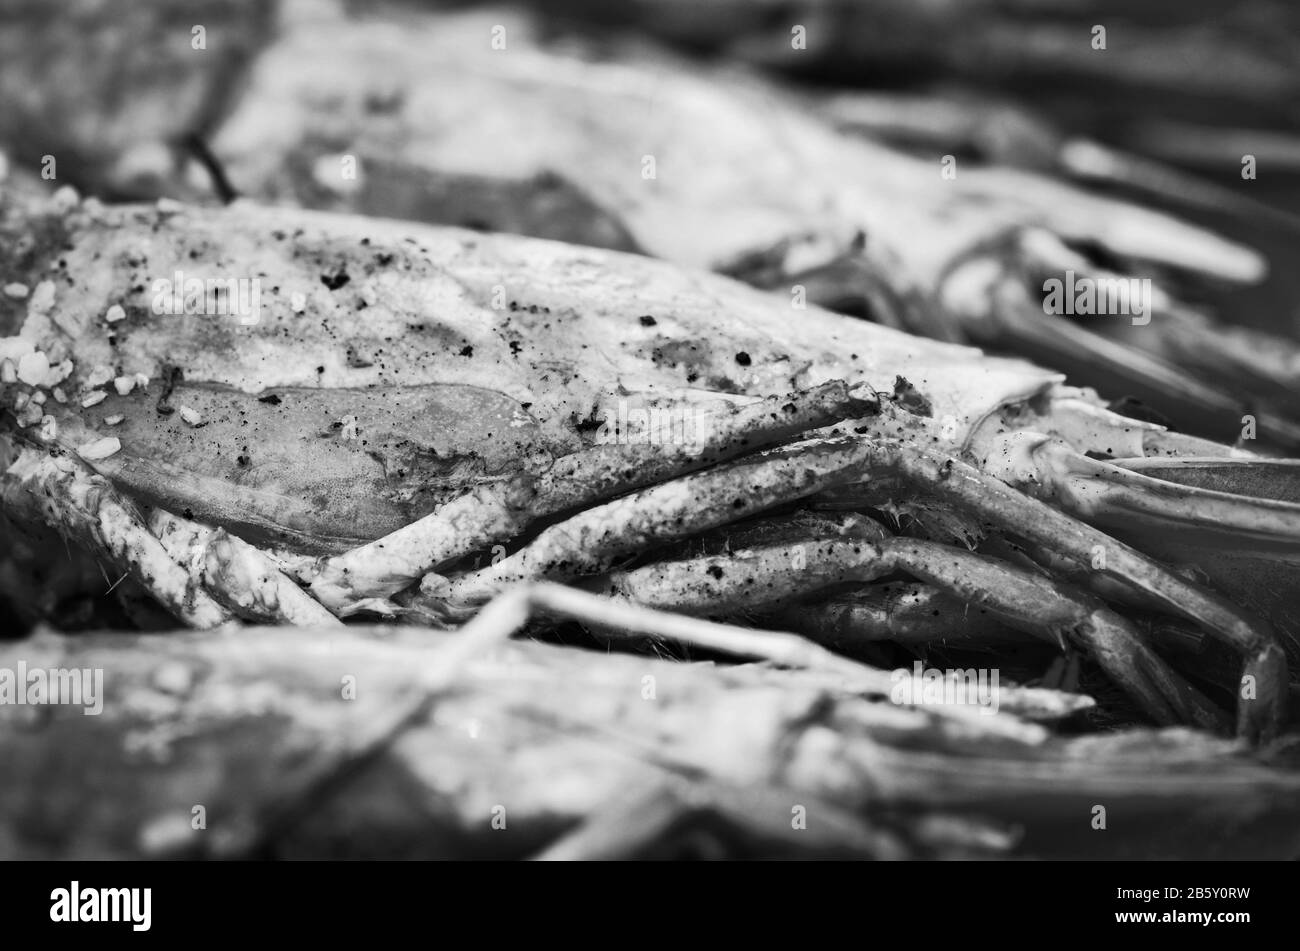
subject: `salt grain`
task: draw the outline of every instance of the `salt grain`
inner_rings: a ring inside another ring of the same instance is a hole
[[[65,213],[76,208],[80,201],[80,195],[73,186],[66,185],[59,188],[51,198],[51,203],[56,213]]]
[[[196,427],[202,424],[203,418],[199,412],[187,406],[181,406],[178,410],[183,421],[192,427]]]
[[[46,415],[41,418],[40,440],[47,442],[51,442],[58,438],[58,425],[54,416],[50,415]]]
[[[0,359],[7,359],[12,361],[16,364],[21,358],[35,350],[35,344],[30,338],[18,336],[0,337]]]
[[[57,386],[66,380],[72,373],[74,369],[74,363],[70,360],[65,360],[60,363],[51,367],[46,376],[44,381],[41,385],[51,389]]]
[[[136,382],[135,378],[131,376],[119,376],[113,382],[117,393],[121,396],[125,396],[129,394],[135,386]]]
[[[6,296],[16,299],[23,299],[28,296],[29,290],[27,286],[22,283],[15,282],[4,285],[3,290]]]
[[[46,280],[38,283],[32,292],[31,298],[28,305],[29,313],[48,314],[53,308],[55,300],[55,286],[52,281]]]
[[[18,378],[27,385],[35,386],[43,384],[50,371],[50,366],[48,358],[43,352],[35,351],[22,357],[18,363],[17,372]]]
[[[291,310],[295,313],[301,313],[305,310],[307,301],[306,295],[300,292],[295,292],[291,294],[290,301]]]
[[[103,391],[95,391],[87,395],[82,399],[81,404],[83,408],[89,408],[99,404],[106,398],[107,394]]]
[[[114,414],[103,418],[104,424],[110,426],[116,426],[123,422],[124,418],[123,414]]]
[[[120,440],[116,437],[104,437],[79,446],[76,451],[84,459],[91,461],[107,458],[117,453],[121,448]]]
[[[116,304],[109,307],[105,315],[105,320],[111,324],[124,320],[126,315],[124,309],[119,305]]]
[[[17,371],[16,366],[12,360],[4,359],[0,361],[0,383],[13,383],[17,381]]]

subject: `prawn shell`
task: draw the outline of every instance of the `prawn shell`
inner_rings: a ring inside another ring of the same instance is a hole
[[[432,493],[399,482],[397,491],[430,501],[470,490],[479,479],[529,471],[591,443],[589,434],[623,401],[734,402],[795,392],[833,380],[889,392],[902,375],[956,446],[989,414],[1048,391],[1061,377],[1020,361],[989,357],[975,349],[923,339],[755,290],[720,276],[689,271],[645,257],[526,238],[303,211],[267,210],[238,205],[223,209],[117,206],[74,211],[60,222],[32,222],[41,242],[19,259],[25,281],[53,280],[54,302],[48,313],[23,313],[24,301],[7,301],[3,329],[30,337],[55,362],[70,358],[75,370],[64,388],[73,393],[96,366],[160,381],[178,369],[186,386],[205,384],[255,397],[212,410],[209,419],[241,418],[270,442],[301,446],[319,437],[322,427],[367,405],[366,390],[384,392],[383,430],[426,442],[445,429]],[[144,422],[157,402],[140,399],[121,408],[134,422],[122,431],[123,460],[162,458],[176,471],[241,485],[254,477],[229,468],[247,441],[223,424],[178,431],[170,449],[162,435],[183,424]],[[357,491],[334,494],[342,483],[373,484],[378,468],[362,475],[352,465],[365,454],[349,448],[343,467],[285,458],[267,484],[293,487],[304,518],[282,528],[334,537],[352,516]],[[205,315],[178,310],[173,290],[191,280],[257,281],[260,296],[255,319],[232,314]],[[150,486],[124,481],[174,510],[191,509],[202,492],[169,474]],[[255,398],[285,389],[321,392],[320,411],[283,421],[285,410]],[[420,511],[388,504],[350,538]],[[443,387],[437,408],[422,398],[396,398],[403,388]],[[249,500],[265,517],[277,522],[278,504]],[[104,315],[116,304],[126,317],[109,325]],[[103,403],[89,419],[113,414],[115,403]]]
[[[112,429],[124,448],[95,466],[143,502],[169,508],[184,499],[183,516],[222,525],[251,543],[315,553],[335,553],[385,535],[421,517],[470,485],[513,476],[532,459],[537,469],[551,458],[539,439],[536,426],[513,402],[487,389],[434,385],[364,389],[276,388],[256,396],[212,384],[178,384],[166,398],[170,413],[157,411],[162,389],[157,383],[144,392],[112,397],[80,415],[91,427],[99,415],[123,415],[123,421]],[[194,410],[200,423],[188,424],[175,408]]]

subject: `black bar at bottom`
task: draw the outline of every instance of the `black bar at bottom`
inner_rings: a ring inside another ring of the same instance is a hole
[[[825,933],[838,915],[848,915],[850,932],[867,941],[887,921],[940,934],[1033,936],[1037,939],[1131,934],[1185,936],[1191,930],[1226,939],[1257,929],[1284,929],[1294,912],[1289,865],[1264,863],[1128,863],[670,864],[626,864],[619,867],[416,863],[297,863],[143,864],[79,862],[0,864],[0,900],[6,937],[73,935],[79,937],[246,939],[269,931],[301,941],[318,937],[331,942],[405,934],[441,941],[455,933],[498,942],[517,929],[532,940],[588,933],[612,939],[631,931],[686,934],[710,919],[724,929],[730,943],[746,930],[776,942],[779,929],[798,935]]]

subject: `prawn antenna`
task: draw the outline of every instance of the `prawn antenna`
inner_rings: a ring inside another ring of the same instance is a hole
[[[193,132],[184,136],[182,143],[184,150],[201,164],[208,174],[214,189],[223,204],[230,204],[240,195],[232,185],[223,167],[200,134]]]

